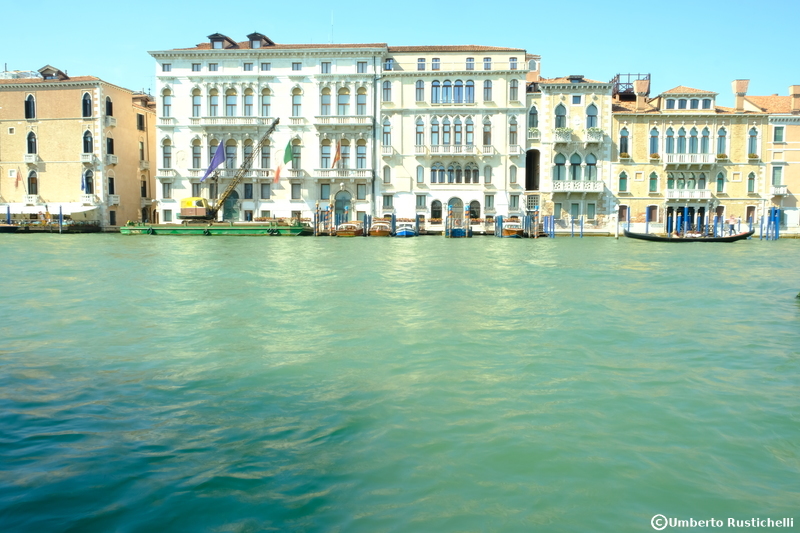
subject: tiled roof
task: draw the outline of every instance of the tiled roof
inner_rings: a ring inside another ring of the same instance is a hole
[[[309,49],[330,48],[334,49],[343,48],[387,48],[387,43],[359,43],[355,44],[276,44],[256,49],[259,50],[280,50],[303,49]],[[192,48],[181,48],[173,49],[173,51],[194,50],[211,50],[212,46],[209,41],[204,43],[200,43],[196,46]],[[238,48],[234,48],[214,49],[219,51],[243,49],[251,49],[251,45],[250,41],[245,41],[237,43]]]
[[[765,112],[772,113],[791,113],[791,96],[774,96],[746,96],[745,99],[746,100],[760,109]]]
[[[71,77],[65,80],[55,79],[29,78],[5,79],[0,79],[0,84],[48,84],[69,83],[76,82],[103,81],[98,78],[91,76],[80,76],[76,77]]]
[[[636,101],[614,101],[612,104],[612,112],[637,113],[636,108]],[[645,101],[645,109],[642,111],[638,111],[638,113],[655,113],[659,110],[653,106],[649,103]]]
[[[539,83],[554,84],[567,84],[572,83],[568,77],[558,77],[556,78],[544,78],[540,79]],[[605,84],[609,82],[598,81],[586,78],[583,78],[580,83],[598,83]]]
[[[718,93],[714,93],[716,92],[696,89],[684,86],[678,86],[674,88],[664,92],[661,94],[700,94],[698,93],[714,95]]]
[[[525,49],[497,47],[476,45],[452,45],[444,46],[433,45],[429,46],[393,46],[389,47],[389,52],[395,53],[410,52],[498,52],[517,52],[524,53]]]

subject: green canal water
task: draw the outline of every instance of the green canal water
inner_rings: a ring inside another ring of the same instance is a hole
[[[650,532],[653,515],[686,519],[796,518],[800,529],[800,305],[800,240],[675,245],[603,238],[512,239],[210,238],[103,235],[1,235],[0,248],[0,530],[45,532],[254,531],[406,532]]]

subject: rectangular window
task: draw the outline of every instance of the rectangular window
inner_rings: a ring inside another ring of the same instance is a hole
[[[253,63],[244,63],[243,67],[244,71],[253,71]]]
[[[418,194],[417,196],[416,194],[416,207],[420,209],[426,208],[426,195],[422,194]]]
[[[469,57],[467,58],[466,59],[466,70],[474,70],[475,66],[475,61],[473,57]]]
[[[302,67],[302,66],[301,62],[293,62],[292,65],[292,71],[300,71]]]
[[[687,100],[685,99],[679,99],[678,102],[678,109],[686,109],[687,107]]]
[[[166,199],[170,199],[171,197],[171,183],[167,182],[163,182],[165,183],[162,183],[162,198]]]
[[[265,200],[267,200],[271,198],[271,184],[269,183],[261,183],[260,186],[260,199]]]
[[[357,62],[357,73],[366,73],[367,71],[367,62],[366,62],[361,61]]]
[[[199,183],[193,183],[191,184],[192,192],[193,193],[191,193],[193,197],[200,197],[201,195],[201,184]]]
[[[591,203],[587,204],[587,217],[590,221],[596,218],[596,206],[594,203]]]
[[[291,186],[291,199],[296,200],[297,200],[301,199],[301,184],[297,183],[292,183]]]
[[[141,198],[146,198],[147,196],[147,183],[144,179],[143,181],[142,179],[140,189]]]
[[[137,113],[137,129],[141,131],[145,131],[145,124],[144,115],[142,114]]]
[[[493,210],[494,208],[494,195],[485,195],[485,200],[484,204],[486,210]]]
[[[109,137],[108,139],[107,137],[107,145],[106,150],[108,154],[114,154],[114,139]],[[169,167],[163,167],[166,168],[171,168]]]
[[[426,66],[426,62],[425,58],[418,58],[417,65],[417,70],[420,71],[424,71]]]
[[[580,105],[581,103],[581,95],[573,95],[572,98],[572,104],[575,105]]]
[[[774,129],[773,142],[784,142],[784,126],[775,126]]]
[[[298,220],[301,218],[301,211],[291,211],[291,218]]]
[[[192,71],[195,72],[200,72],[201,70],[201,64],[199,63],[192,63]]]
[[[513,194],[510,197],[509,203],[509,207],[511,210],[515,210],[519,209],[519,195]]]
[[[491,58],[489,57],[485,57],[483,60],[484,70],[491,70]]]
[[[440,58],[432,58],[431,65],[431,69],[435,71],[441,70],[440,69]]]
[[[162,71],[165,72],[171,72],[171,64],[169,63],[165,63],[163,64],[162,65]]]
[[[556,219],[560,219],[562,215],[561,213],[562,209],[562,204],[559,202],[555,203],[554,204],[554,218]]]
[[[393,195],[383,195],[383,208],[392,208],[393,204]]]
[[[384,70],[388,71],[392,71],[393,69],[393,58],[387,58],[384,63]]]
[[[163,220],[165,223],[168,222],[172,222],[172,210],[168,210],[167,209],[163,210]]]
[[[218,64],[216,63],[209,63],[209,71],[215,72],[213,71],[218,71]]]
[[[260,66],[260,70],[263,71],[270,71],[271,69],[271,63],[267,62],[262,62]]]
[[[357,200],[366,200],[366,190],[367,192],[366,184],[357,184]]]
[[[320,199],[325,200],[329,200],[330,198],[330,184],[321,184],[320,187]]]
[[[331,72],[331,62],[321,62],[321,73],[326,74],[330,74]]]
[[[251,183],[245,183],[244,186],[244,199],[253,199],[253,184]]]
[[[703,99],[702,104],[702,109],[711,109],[711,105],[712,101],[711,99]]]
[[[261,217],[264,218],[271,218],[271,211],[269,210],[262,210],[261,213]]]
[[[518,68],[517,58],[516,57],[513,57],[509,58],[509,69],[512,70],[517,70]]]
[[[108,194],[112,195],[116,194],[115,189],[115,180],[113,177],[109,177],[108,180]]]
[[[773,167],[772,178],[772,186],[778,186],[782,185],[782,174],[783,168],[778,166]]]

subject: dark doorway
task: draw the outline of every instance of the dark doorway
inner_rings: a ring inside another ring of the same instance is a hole
[[[526,152],[526,159],[525,170],[526,174],[525,181],[525,188],[529,191],[539,191],[540,175],[540,151],[533,149]]]

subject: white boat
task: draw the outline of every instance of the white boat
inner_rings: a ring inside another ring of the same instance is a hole
[[[397,225],[395,233],[395,237],[412,237],[417,235],[415,227],[413,223],[406,222],[402,222]]]

